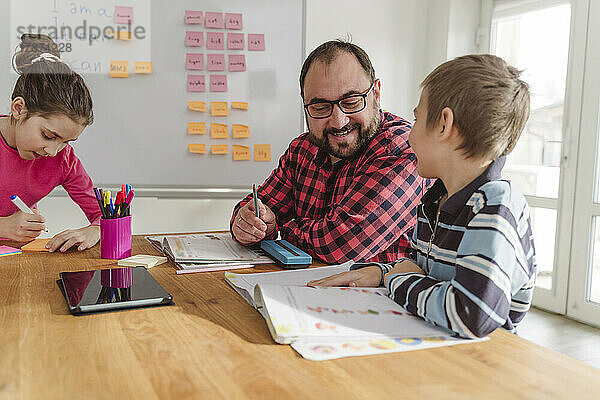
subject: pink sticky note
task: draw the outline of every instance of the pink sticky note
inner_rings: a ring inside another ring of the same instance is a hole
[[[126,24],[133,23],[133,7],[121,6],[115,6],[114,15],[114,22],[118,24]]]
[[[243,26],[242,21],[242,14],[240,13],[226,13],[225,16],[225,26],[227,29],[240,30],[241,30]]]
[[[193,31],[186,31],[186,36],[185,40],[186,42],[186,46],[191,47],[202,47],[204,44],[204,36],[203,32]]]
[[[248,34],[248,50],[253,51],[264,51],[265,49],[265,45],[264,34]]]
[[[225,75],[210,75],[210,91],[213,92],[226,92],[227,90],[227,76]]]
[[[185,13],[185,24],[190,24],[194,25],[203,23],[203,15],[202,11],[192,11],[186,10]]]
[[[204,68],[204,56],[203,54],[195,53],[189,53],[187,54],[186,55],[186,69],[189,70],[203,70]]]
[[[206,28],[210,28],[223,29],[224,27],[223,15],[222,13],[212,12],[206,12],[205,15],[205,26]]]
[[[227,48],[231,50],[243,50],[245,46],[245,37],[243,33],[228,33],[227,36]]]
[[[229,55],[228,58],[228,68],[230,72],[245,71],[246,71],[246,64],[245,55]]]
[[[188,84],[187,82],[189,92],[205,92],[205,76],[203,75],[188,75]],[[211,84],[212,86],[212,81]]]
[[[207,32],[207,39],[206,48],[212,50],[224,50],[224,34],[219,32]]]
[[[224,54],[208,54],[207,57],[207,70],[210,71],[225,71],[225,58]]]

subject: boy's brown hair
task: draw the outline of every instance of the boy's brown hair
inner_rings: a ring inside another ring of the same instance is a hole
[[[60,61],[60,53],[56,44],[49,36],[38,34],[23,34],[21,38],[20,49],[13,57],[12,61],[14,70],[20,75],[15,85],[11,99],[22,97],[25,101],[25,105],[27,112],[25,119],[35,115],[49,116],[59,114],[65,115],[74,121],[84,126],[90,125],[93,121],[92,100],[88,89],[82,77],[71,69],[68,65]],[[11,117],[11,124],[16,121]]]
[[[437,123],[445,106],[453,110],[454,121],[463,139],[462,143],[457,149],[463,151],[466,157],[485,158],[493,160],[512,151],[518,140],[530,113],[530,98],[528,85],[519,79],[520,71],[509,65],[499,57],[487,54],[462,56],[442,64],[429,74],[421,84],[423,91],[427,93],[427,126],[431,127]]]

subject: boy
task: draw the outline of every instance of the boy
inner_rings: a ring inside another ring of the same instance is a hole
[[[505,162],[505,156],[512,151],[529,116],[529,92],[527,84],[519,79],[519,71],[493,55],[469,55],[441,64],[423,81],[421,98],[415,112],[415,122],[408,140],[418,159],[418,172],[424,178],[439,178],[423,197],[418,208],[418,219],[412,239],[414,258],[404,258],[393,264],[361,264],[358,269],[310,283],[311,286],[376,286],[383,282],[394,300],[411,312],[434,324],[450,330],[463,337],[483,337],[500,326],[513,332],[530,307],[536,277],[536,262],[528,206],[523,196],[510,182],[501,179],[501,170]]]

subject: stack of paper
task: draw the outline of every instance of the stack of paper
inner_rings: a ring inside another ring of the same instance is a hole
[[[229,233],[220,234],[199,234],[164,236],[147,236],[146,239],[157,249],[163,253],[176,264],[178,274],[186,273],[248,268],[258,264],[269,264],[274,262],[259,249],[255,250],[245,247],[234,241]]]
[[[275,341],[282,344],[289,344],[306,359],[323,360],[343,357],[414,350],[487,340],[487,338],[472,340],[454,337],[450,332],[435,326],[409,313],[391,299],[385,288],[311,288],[306,286],[307,282],[349,270],[352,262],[339,265],[303,270],[248,274],[226,273],[226,280],[235,290],[260,312],[264,318]]]

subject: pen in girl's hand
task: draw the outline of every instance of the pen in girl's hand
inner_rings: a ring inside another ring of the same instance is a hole
[[[37,214],[31,210],[18,196],[13,194],[10,197],[11,200],[20,211],[24,213],[33,214]],[[48,231],[47,227],[43,230],[48,233]]]

